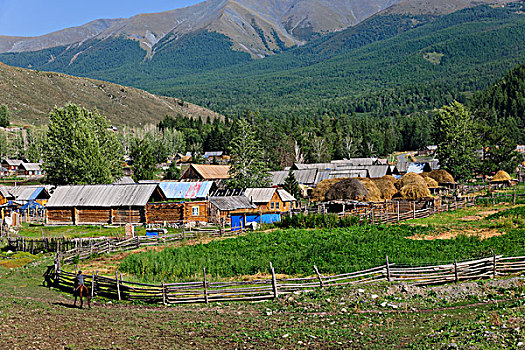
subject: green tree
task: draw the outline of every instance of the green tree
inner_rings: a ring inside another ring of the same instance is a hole
[[[175,162],[172,162],[169,167],[164,178],[166,180],[177,180],[180,178],[181,174],[181,169],[177,166]]]
[[[155,150],[154,146],[151,140],[147,138],[137,138],[133,140],[131,147],[130,157],[133,161],[133,179],[138,182],[140,180],[153,180],[155,177],[155,166],[156,168]]]
[[[476,151],[477,145],[475,131],[475,123],[472,115],[466,107],[455,100],[452,104],[443,107],[438,111],[433,120],[433,137],[437,147],[437,156],[440,162],[442,168],[452,173],[455,178],[462,180],[470,178],[477,167],[479,160],[476,155]]]
[[[1,131],[0,134],[0,157],[2,158],[8,155],[9,150],[9,146],[7,136],[5,132]]]
[[[283,186],[283,188],[295,197],[296,199],[300,197],[301,193],[301,188],[300,190],[299,184],[292,170],[290,170],[287,177],[285,179]]]
[[[0,127],[8,127],[10,124],[10,112],[7,105],[1,105],[0,108]]]
[[[270,183],[268,169],[264,159],[264,152],[260,141],[256,137],[253,125],[251,125],[244,119],[240,119],[235,127],[232,140],[230,146],[230,153],[232,156],[230,171],[229,170],[230,178],[228,182],[228,188],[267,187]]]
[[[106,184],[111,183],[122,176],[122,156],[121,147],[114,132],[109,130],[109,124],[106,118],[97,112],[91,112],[79,106],[73,104],[69,104],[62,108],[55,107],[50,114],[50,121],[46,136],[45,146],[43,150],[43,167],[47,174],[48,181],[55,185],[76,184]]]

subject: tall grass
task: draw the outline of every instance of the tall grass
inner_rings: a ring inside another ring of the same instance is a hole
[[[359,218],[355,216],[340,217],[335,214],[308,214],[306,215],[301,213],[292,217],[286,216],[282,218],[281,222],[275,224],[277,226],[283,228],[342,228],[354,226],[359,224]]]
[[[523,254],[525,250],[525,235],[519,230],[512,230],[506,235],[482,241],[474,237],[461,236],[452,240],[419,241],[405,238],[418,234],[426,235],[432,232],[432,228],[404,226],[374,226],[364,225],[341,229],[295,230],[282,230],[264,234],[255,232],[233,239],[177,248],[168,248],[161,252],[150,251],[127,256],[120,264],[120,270],[134,275],[142,281],[155,281],[200,280],[202,276],[202,268],[205,267],[211,278],[217,279],[262,273],[268,273],[270,260],[278,273],[299,276],[312,275],[314,263],[323,274],[345,273],[382,265],[387,254],[391,262],[399,264],[420,265],[452,262],[456,259],[460,260],[488,256],[493,251],[497,254],[512,255]]]

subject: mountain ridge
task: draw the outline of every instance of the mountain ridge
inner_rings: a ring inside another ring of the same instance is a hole
[[[189,117],[216,118],[222,118],[221,115],[204,108],[178,99],[158,96],[142,90],[88,78],[74,77],[59,73],[35,71],[6,65],[0,62],[0,104],[7,104],[12,114],[12,119],[16,122],[27,124],[43,124],[47,122],[49,113],[54,106],[61,106],[70,102],[80,104],[85,107],[92,110],[96,109],[107,116],[115,125],[128,125],[133,126],[159,122],[164,116],[181,114]]]

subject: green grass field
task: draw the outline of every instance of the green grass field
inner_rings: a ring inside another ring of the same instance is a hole
[[[121,263],[119,269],[144,281],[169,281],[201,279],[202,270],[205,266],[211,278],[217,279],[269,273],[269,262],[273,263],[276,273],[294,276],[314,275],[313,265],[316,264],[322,274],[332,274],[350,272],[383,265],[388,254],[391,263],[414,265],[431,265],[488,256],[493,253],[511,256],[525,254],[525,236],[522,223],[520,226],[513,225],[507,218],[486,221],[483,225],[491,225],[490,231],[499,234],[489,239],[481,240],[476,236],[458,235],[450,239],[424,240],[441,232],[444,227],[435,227],[439,220],[452,221],[448,218],[431,218],[427,227],[419,225],[385,226],[356,226],[342,229],[280,230],[269,233],[254,232],[241,237],[191,246],[173,248],[169,247],[160,252],[150,251],[128,255]],[[459,216],[472,213],[468,210],[446,214],[450,216]],[[418,237],[421,239],[408,239],[408,237]]]

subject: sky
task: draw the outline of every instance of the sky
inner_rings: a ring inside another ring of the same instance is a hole
[[[167,11],[192,5],[204,0],[83,0],[0,0],[0,35],[15,36],[34,36],[43,35],[58,30],[81,25],[96,19],[107,18],[126,18],[142,13],[150,13]]]

